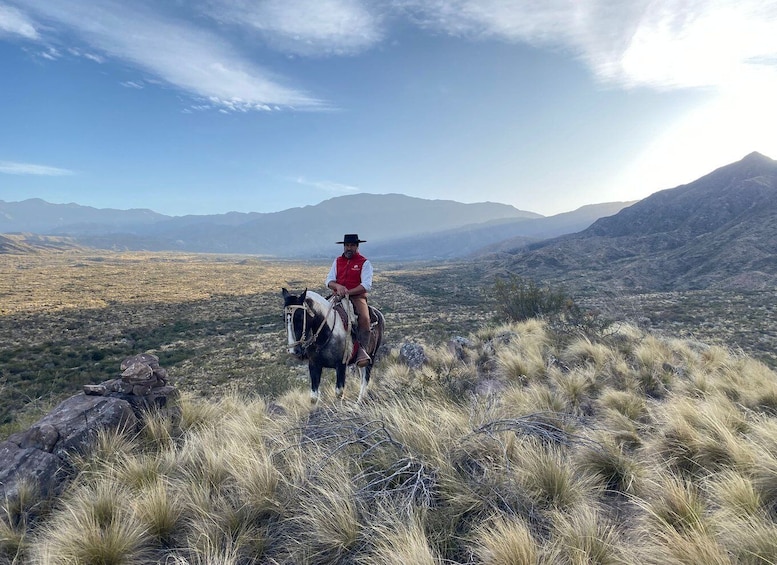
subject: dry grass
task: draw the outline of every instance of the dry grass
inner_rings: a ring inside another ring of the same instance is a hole
[[[285,363],[276,286],[317,288],[326,266],[277,265],[279,272],[254,259],[187,257],[144,255],[90,258],[62,253],[58,270],[34,259],[7,259],[6,267],[58,278],[64,294],[59,305],[35,285],[1,317],[4,331],[28,321],[16,343],[66,329],[106,347],[137,326],[167,340],[153,350],[170,352],[168,368],[182,391],[179,418],[154,413],[140,434],[102,431],[92,451],[75,460],[79,473],[52,509],[31,492],[4,502],[0,516],[0,564],[118,563],[223,564],[359,563],[498,564],[774,564],[777,551],[777,427],[774,416],[777,377],[767,366],[738,352],[647,332],[625,323],[605,333],[559,333],[539,319],[517,324],[495,324],[488,310],[462,290],[462,309],[435,317],[453,299],[435,291],[442,273],[402,270],[381,273],[384,294],[374,294],[390,321],[389,349],[376,367],[369,401],[356,405],[354,393],[339,401],[325,382],[318,406],[308,402],[304,367]],[[82,311],[67,287],[93,267],[102,273],[84,278],[95,302],[121,286],[123,278],[151,266],[160,268],[148,284],[179,286],[155,293],[138,282],[131,294]],[[416,369],[400,362],[396,345],[410,340],[424,344],[428,362]],[[189,326],[161,334],[180,315]],[[207,270],[223,275],[226,282],[208,284]],[[18,386],[11,373],[4,373],[5,388]],[[179,348],[194,353],[178,360],[171,354]],[[460,335],[459,348],[447,345],[451,335]],[[64,339],[51,345],[67,356]],[[74,325],[87,318],[86,330]]]

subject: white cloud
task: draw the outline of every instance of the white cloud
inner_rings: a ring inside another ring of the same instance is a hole
[[[22,163],[6,161],[0,161],[0,173],[19,175],[61,176],[67,176],[75,173],[70,170],[49,166],[26,163]]]
[[[627,86],[646,85],[661,88],[716,86],[726,84],[744,68],[773,65],[777,59],[777,4],[771,0],[624,0],[617,2],[606,0],[548,0],[541,2],[526,0],[395,0],[394,5],[405,12],[420,26],[470,38],[488,38],[570,50],[583,60],[601,80]]]
[[[260,1],[238,0],[210,0],[204,10],[212,17],[222,22],[248,27],[259,32],[274,47],[282,51],[311,56],[356,53],[369,48],[382,40],[384,36],[381,27],[381,18],[377,10],[370,10],[368,4],[359,0],[268,0]]]
[[[39,35],[34,24],[24,13],[10,6],[0,4],[0,37],[4,34],[17,35],[30,40],[39,40]]]
[[[294,177],[293,182],[301,185],[315,188],[325,192],[339,194],[360,192],[360,189],[356,187],[340,183],[330,181],[310,180],[303,177]]]
[[[373,47],[388,38],[391,26],[407,19],[426,31],[455,35],[467,40],[498,40],[566,51],[581,59],[602,82],[624,87],[646,86],[669,89],[708,86],[720,87],[735,82],[742,74],[774,69],[777,58],[777,4],[772,0],[566,0],[322,0],[193,0],[169,5],[148,0],[82,0],[65,3],[48,0],[7,0],[0,7],[0,32],[42,41],[40,29],[62,31],[61,37],[76,35],[89,47],[75,51],[100,63],[108,56],[128,62],[152,78],[185,91],[218,110],[241,111],[281,108],[323,109],[327,104],[272,73],[234,46],[252,33],[276,50],[297,55],[352,55]],[[35,29],[33,16],[46,23],[47,28]]]
[[[142,89],[145,87],[144,86],[141,82],[137,81],[125,81],[120,83],[122,87],[123,86],[127,88],[138,89]]]
[[[269,72],[238,53],[227,40],[213,33],[180,20],[172,20],[156,12],[148,10],[139,2],[129,3],[111,0],[97,0],[63,4],[42,0],[25,0],[23,6],[74,32],[94,50],[131,63],[173,86],[231,109],[262,109],[268,105],[307,108],[322,106],[322,102],[297,89],[285,86]]]

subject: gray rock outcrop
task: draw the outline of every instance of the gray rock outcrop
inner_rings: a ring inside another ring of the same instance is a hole
[[[399,351],[399,359],[408,366],[416,369],[421,367],[427,360],[426,354],[423,346],[419,344],[410,342],[402,344]]]
[[[33,486],[42,498],[60,494],[73,470],[69,460],[73,453],[86,453],[100,429],[138,430],[149,408],[176,410],[171,401],[178,397],[177,390],[167,383],[167,372],[159,366],[158,358],[147,353],[126,358],[121,364],[122,376],[97,385],[85,385],[83,393],[70,397],[25,431],[14,434],[0,444],[0,498],[15,498],[25,482]]]

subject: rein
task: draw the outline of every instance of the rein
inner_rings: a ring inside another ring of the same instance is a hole
[[[307,314],[312,313],[306,302],[301,305],[292,305],[286,306],[284,310],[287,315],[291,315],[293,325],[293,315],[295,311],[300,309],[304,311],[302,322],[302,331],[299,339],[292,343],[288,344],[288,348],[300,345],[304,353],[318,340],[320,334],[327,322],[329,316],[335,304],[334,296],[329,301],[329,307],[324,315],[321,323],[313,334],[311,334],[306,340],[305,335],[307,332]],[[332,334],[330,332],[330,339]]]

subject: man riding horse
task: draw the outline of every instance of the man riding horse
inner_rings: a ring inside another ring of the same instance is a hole
[[[367,301],[367,292],[371,289],[373,274],[373,269],[369,260],[359,253],[359,244],[367,241],[360,240],[358,234],[345,234],[343,240],[335,243],[344,245],[344,252],[335,259],[325,281],[325,285],[339,297],[347,296],[350,300],[357,315],[358,330],[357,335],[358,348],[356,356],[356,366],[361,367],[367,366],[371,361],[366,349],[369,343],[370,331],[370,319]]]

